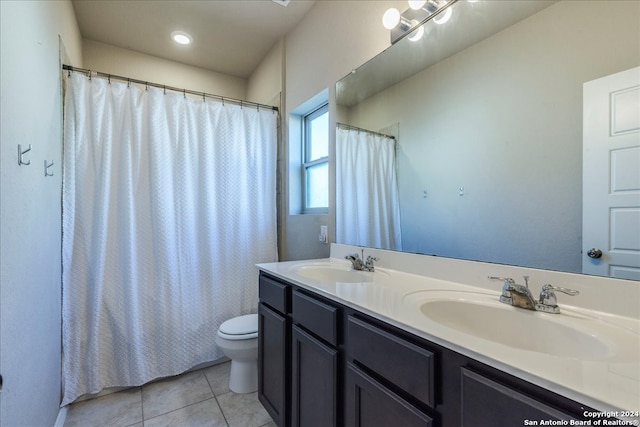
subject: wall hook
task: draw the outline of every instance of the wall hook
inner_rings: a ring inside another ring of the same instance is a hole
[[[46,160],[44,160],[44,171],[45,177],[52,176],[54,175],[52,171],[51,173],[48,172],[49,168],[53,166],[54,165],[54,161],[53,161],[49,164],[48,165]]]
[[[18,165],[28,165],[30,164],[30,160],[26,161],[25,162],[23,156],[32,149],[32,145],[30,144],[29,143],[29,148],[23,151],[22,152],[21,144],[18,144]]]

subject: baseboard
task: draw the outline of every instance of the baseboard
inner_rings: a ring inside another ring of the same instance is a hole
[[[58,415],[55,422],[54,427],[64,427],[65,422],[67,416],[68,406],[65,406],[60,408]]]

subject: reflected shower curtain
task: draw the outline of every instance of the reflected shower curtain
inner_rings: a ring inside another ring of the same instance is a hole
[[[360,130],[337,127],[336,154],[336,239],[339,243],[394,250],[402,250],[401,237],[399,200],[396,173],[395,139]]]
[[[107,387],[140,385],[156,378],[178,374],[194,366],[221,357],[214,341],[219,324],[232,317],[257,311],[257,270],[254,263],[276,261],[276,112],[193,99],[154,88],[142,89],[75,73],[69,76],[65,101],[63,203],[63,406],[85,393],[95,393]]]

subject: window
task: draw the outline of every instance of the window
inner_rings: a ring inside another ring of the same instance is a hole
[[[328,184],[328,151],[329,141],[328,104],[326,104],[303,117],[303,168],[303,213],[327,213],[329,193]]]

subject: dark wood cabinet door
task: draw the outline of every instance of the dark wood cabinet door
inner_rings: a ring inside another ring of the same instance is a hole
[[[507,427],[527,425],[526,420],[541,421],[571,420],[575,418],[544,403],[477,373],[461,367],[461,380],[462,388],[461,411],[462,427]]]
[[[350,362],[347,367],[346,382],[346,427],[429,427],[433,426],[432,418],[372,378]]]
[[[259,374],[258,381],[258,396],[260,401],[279,427],[287,426],[287,399],[290,381],[289,342],[289,321],[283,316],[260,302],[258,313],[259,320],[258,359]]]
[[[337,425],[337,373],[338,355],[337,351],[297,326],[293,326],[292,343],[292,427],[329,427]]]

